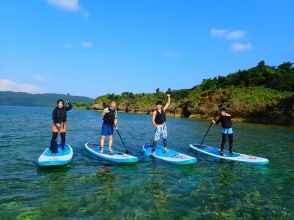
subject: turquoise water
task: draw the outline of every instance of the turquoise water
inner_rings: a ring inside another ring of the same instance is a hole
[[[150,140],[154,128],[151,126],[149,115],[119,114],[119,127],[127,145],[132,154],[140,157],[139,163],[132,165],[116,165],[91,158],[83,148],[85,141],[98,142],[101,122],[100,113],[96,112],[80,110],[73,110],[68,113],[69,128],[67,138],[67,143],[71,144],[74,149],[74,158],[71,164],[63,168],[47,169],[40,169],[36,164],[37,158],[48,144],[51,137],[51,108],[9,107],[0,107],[0,219],[161,219],[293,219],[294,213],[294,167],[293,161],[294,129],[285,127],[257,125],[239,123],[234,125],[235,137],[235,151],[268,158],[272,162],[266,166],[257,166],[238,163],[221,162],[202,155],[197,155],[198,161],[195,165],[179,166],[144,157],[141,151],[141,146]],[[190,155],[195,155],[188,147],[189,143],[195,143],[200,141],[208,126],[208,122],[185,119],[168,118],[169,143],[174,149]],[[213,127],[205,143],[209,145],[218,145],[220,140],[219,127]],[[116,135],[115,142],[116,149],[123,149]]]

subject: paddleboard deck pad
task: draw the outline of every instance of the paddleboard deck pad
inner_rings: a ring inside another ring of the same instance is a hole
[[[212,147],[198,144],[190,144],[190,148],[204,154],[217,158],[226,160],[243,162],[253,164],[268,164],[269,162],[269,160],[265,158],[254,156],[237,153],[235,153],[231,154],[230,152],[225,150],[223,156],[221,156],[219,148]]]
[[[153,148],[153,146],[147,144],[142,147],[142,149],[145,154],[145,156],[153,156],[153,157],[170,163],[182,165],[191,164],[193,164],[197,162],[197,159],[188,155],[180,153],[176,151],[170,149],[169,148],[167,152],[164,152],[164,147],[157,145],[156,144],[155,150],[156,151],[152,152]]]
[[[96,144],[92,144],[86,143],[85,145],[85,149],[92,155],[100,159],[105,160],[110,162],[119,163],[133,163],[138,161],[138,158],[134,156],[127,154],[115,150],[114,149],[112,154],[109,154],[107,147],[104,147],[104,152],[102,153],[100,153],[100,145]]]
[[[46,148],[44,152],[42,153],[38,159],[38,165],[41,166],[47,167],[52,166],[62,166],[67,164],[71,162],[73,157],[73,150],[70,145],[66,144],[63,151],[61,144],[58,144],[58,153],[52,153],[49,148]]]

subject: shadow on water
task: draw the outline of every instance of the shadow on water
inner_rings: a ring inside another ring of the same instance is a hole
[[[36,162],[37,170],[38,174],[45,174],[52,173],[56,173],[60,172],[61,173],[65,173],[69,171],[72,167],[70,164],[63,166],[58,166],[46,167],[38,166],[38,165]]]

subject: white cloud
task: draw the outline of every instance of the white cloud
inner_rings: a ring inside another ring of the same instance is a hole
[[[47,0],[48,4],[49,4],[53,6],[61,9],[75,12],[79,11],[81,7],[80,6],[78,0]]]
[[[67,49],[72,47],[73,46],[69,43],[65,43],[63,46],[63,48]]]
[[[248,51],[254,48],[252,47],[251,43],[244,44],[242,43],[235,43],[231,45],[231,49],[236,52]]]
[[[228,40],[240,39],[244,37],[246,35],[246,31],[242,30],[236,30],[232,31],[227,29],[222,29],[212,28],[211,31],[210,30],[212,36],[216,37],[220,37],[224,38]]]
[[[81,46],[84,48],[92,48],[93,46],[94,45],[90,42],[88,42],[84,41],[86,42],[81,42]]]
[[[40,74],[41,75],[35,75],[34,78],[36,81],[46,83],[50,82],[52,80],[47,79],[45,76]]]
[[[43,93],[47,91],[43,89],[31,84],[23,83],[17,83],[17,82],[6,79],[0,79],[0,91],[10,91],[19,92],[36,93]]]
[[[89,14],[79,3],[79,0],[47,0],[47,3],[52,6],[66,11],[75,12],[80,12],[84,14],[85,19],[88,19],[90,15]]]
[[[177,52],[167,51],[163,53],[163,56],[170,57],[178,58],[181,57],[181,54]]]

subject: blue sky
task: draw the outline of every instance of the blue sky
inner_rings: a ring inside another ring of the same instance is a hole
[[[26,1],[16,0],[2,0],[0,10],[0,90],[23,91],[35,93],[52,92],[95,97],[107,93],[120,93],[125,91],[140,92],[154,92],[157,87],[164,91],[169,87],[173,89],[190,88],[200,83],[204,79],[255,66],[261,60],[265,60],[268,65],[278,65],[283,62],[290,61],[294,62],[294,1],[290,0],[258,0],[239,1],[233,0],[214,1],[178,0],[31,0]]]

